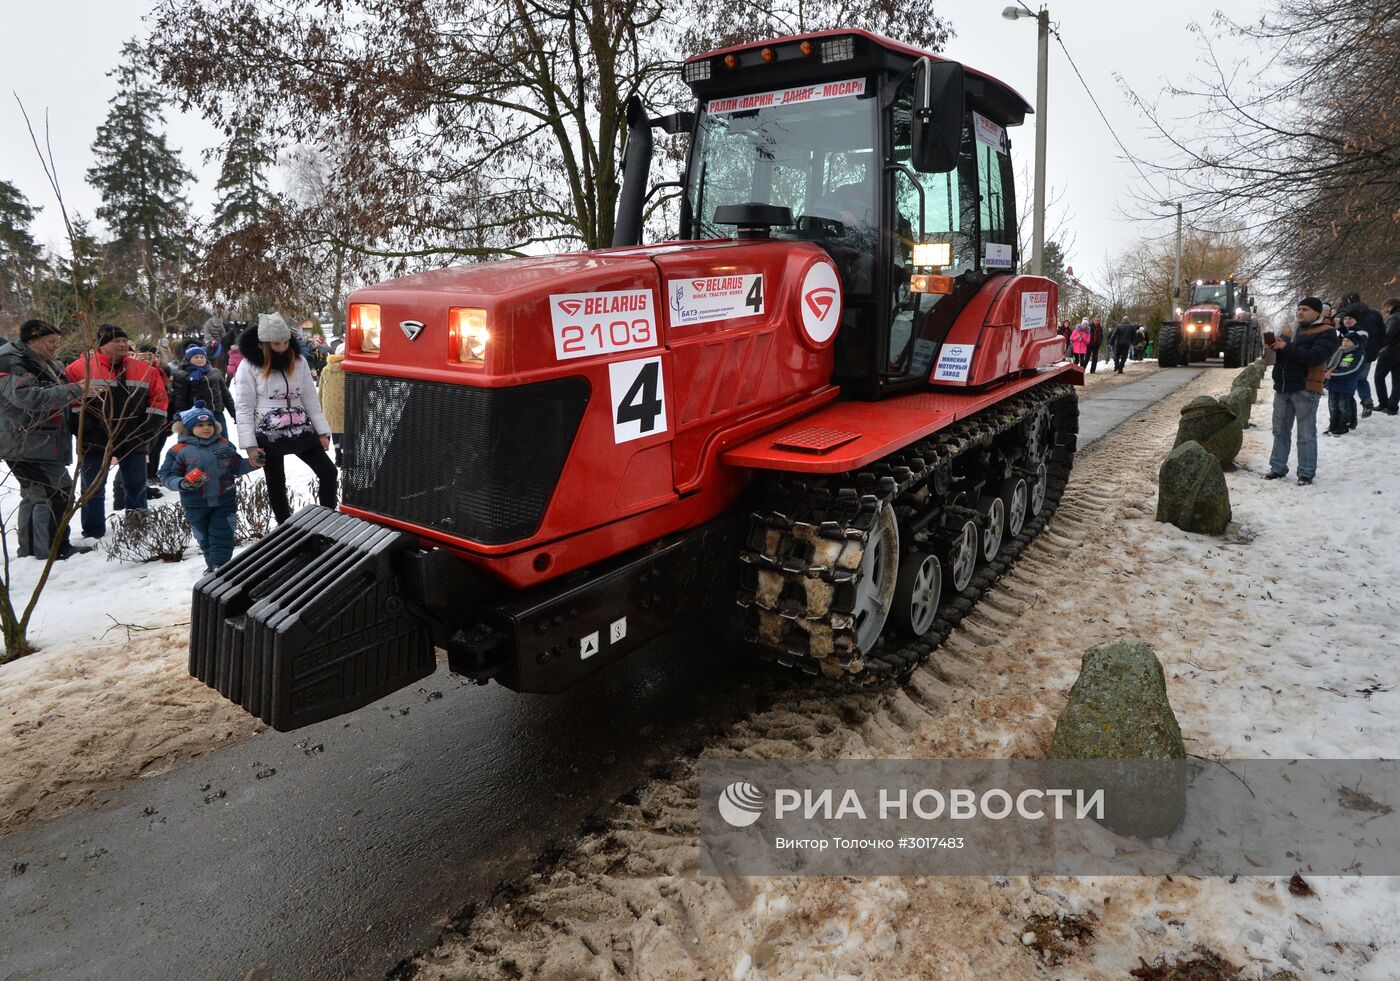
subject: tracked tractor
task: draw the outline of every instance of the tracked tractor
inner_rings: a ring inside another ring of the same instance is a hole
[[[1049,519],[1068,477],[1076,444],[1078,368],[1063,361],[1054,281],[1017,274],[1016,208],[1008,132],[1030,111],[1023,97],[991,76],[863,30],[804,34],[697,55],[682,66],[696,109],[655,119],[633,101],[614,247],[442,269],[368,286],[349,297],[342,508],[308,508],[194,587],[191,672],[281,730],[345,713],[433,672],[438,650],[454,673],[524,692],[559,692],[707,609],[729,609],[756,651],[806,672],[860,687],[903,677],[928,655]],[[641,245],[653,128],[689,136],[677,238]]]
[[[1219,355],[1225,368],[1241,367],[1258,357],[1262,350],[1262,332],[1255,313],[1255,304],[1248,294],[1246,284],[1227,280],[1197,280],[1192,287],[1189,306],[1179,320],[1164,322],[1159,329],[1157,349],[1159,365],[1165,367],[1189,364]]]

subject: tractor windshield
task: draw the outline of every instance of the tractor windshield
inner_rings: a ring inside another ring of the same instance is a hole
[[[705,105],[698,129],[688,188],[691,238],[723,238],[735,234],[734,226],[714,224],[715,209],[726,204],[758,203],[786,207],[793,215],[794,225],[774,232],[835,243],[872,256],[878,239],[876,132],[877,105],[863,78],[750,95],[712,99]],[[847,288],[869,294],[874,284],[867,275]]]
[[[1194,286],[1191,298],[1191,305],[1213,304],[1222,308],[1228,307],[1229,301],[1228,293],[1229,289],[1228,284],[1222,283],[1215,284],[1198,284]]]

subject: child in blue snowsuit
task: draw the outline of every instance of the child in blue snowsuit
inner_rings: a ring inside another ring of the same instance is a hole
[[[231,560],[237,519],[237,498],[235,477],[255,469],[222,434],[214,413],[200,400],[192,408],[179,414],[173,426],[177,441],[168,451],[158,473],[159,480],[165,487],[180,491],[180,500],[196,540],[206,561],[206,572],[212,571]],[[186,477],[194,471],[199,472],[192,481]]]
[[[1364,331],[1352,330],[1343,333],[1339,347],[1333,354],[1327,365],[1324,375],[1328,398],[1330,425],[1324,434],[1335,436],[1344,435],[1357,427],[1357,412],[1355,396],[1364,367],[1368,334]]]

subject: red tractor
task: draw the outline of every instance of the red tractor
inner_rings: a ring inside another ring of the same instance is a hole
[[[1232,279],[1220,280],[1197,280],[1192,288],[1189,307],[1180,320],[1164,322],[1159,329],[1157,348],[1159,365],[1163,367],[1182,365],[1220,355],[1226,368],[1244,367],[1262,353],[1262,336],[1253,301],[1248,295],[1247,286]]]
[[[195,587],[190,671],[282,731],[349,711],[431,673],[440,648],[454,673],[528,692],[559,692],[702,610],[728,606],[761,652],[811,673],[865,686],[908,675],[1047,521],[1067,480],[1076,443],[1078,369],[1063,360],[1054,281],[1016,274],[1016,209],[1007,131],[1030,111],[1022,96],[992,77],[872,33],[842,29],[700,54],[682,67],[698,109],[652,120],[634,99],[613,248],[450,268],[380,283],[350,296],[346,363],[346,424],[341,511],[308,508]],[[677,240],[642,247],[639,243],[654,128],[690,135]]]

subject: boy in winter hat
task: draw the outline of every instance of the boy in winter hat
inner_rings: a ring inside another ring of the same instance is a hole
[[[1349,329],[1344,331],[1338,348],[1329,359],[1324,375],[1329,407],[1329,425],[1325,435],[1342,436],[1357,427],[1357,409],[1355,397],[1364,365],[1368,336],[1364,330]],[[1355,328],[1355,317],[1348,316],[1343,319],[1349,327]]]
[[[232,555],[237,517],[236,477],[255,469],[222,434],[214,413],[200,400],[194,407],[180,414],[173,426],[177,441],[168,451],[159,471],[159,478],[166,487],[180,492],[181,504],[206,562],[206,572],[211,572],[229,561]]]

